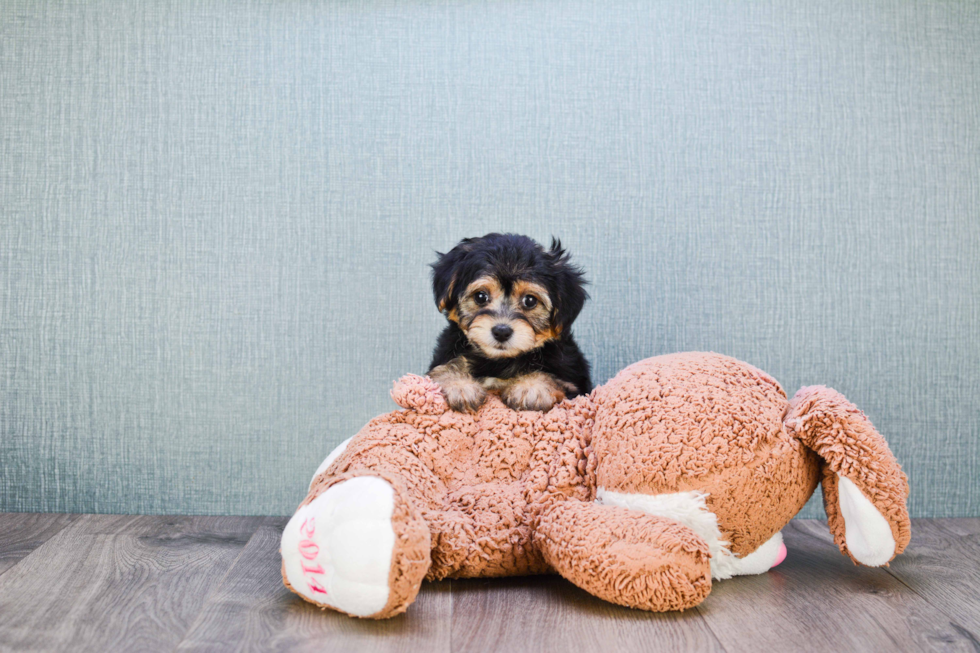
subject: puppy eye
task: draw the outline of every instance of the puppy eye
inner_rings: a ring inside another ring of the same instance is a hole
[[[477,291],[474,295],[474,300],[477,304],[481,306],[485,305],[489,302],[490,298],[486,292],[482,291]]]
[[[534,296],[530,295],[526,295],[521,299],[521,304],[523,308],[528,310],[533,309],[537,305],[538,301]]]

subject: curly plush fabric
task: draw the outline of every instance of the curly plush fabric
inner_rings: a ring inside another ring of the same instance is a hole
[[[861,413],[836,392],[822,387],[802,389],[791,403],[775,380],[750,365],[719,354],[687,353],[651,358],[632,365],[589,395],[562,402],[546,413],[511,411],[492,395],[475,415],[450,412],[438,387],[428,378],[410,375],[396,383],[391,395],[403,409],[372,419],[314,478],[309,493],[283,534],[283,577],[289,588],[318,605],[362,617],[385,618],[406,610],[424,578],[481,577],[557,572],[584,589],[610,602],[655,611],[687,609],[706,599],[714,579],[768,570],[786,555],[779,532],[804,505],[822,477],[831,527],[842,551],[860,563],[853,549],[875,565],[902,551],[908,540],[907,482],[886,443]],[[364,477],[377,479],[377,505],[365,505],[365,515],[388,515],[391,537],[366,538],[377,524],[336,524],[343,512],[330,501],[316,500],[344,482]],[[302,528],[312,520],[330,531],[327,540],[304,539]],[[839,506],[838,484],[849,484],[846,502]],[[364,546],[354,547],[342,538],[364,537]],[[370,584],[387,576],[387,589]]]
[[[906,501],[909,491],[907,479],[885,442],[874,428],[863,412],[834,390],[821,386],[800,388],[791,402],[786,419],[787,424],[806,446],[817,452],[822,459],[822,482],[825,508],[830,529],[841,551],[852,559],[856,564],[860,562],[847,547],[845,521],[841,513],[838,493],[839,479],[846,478],[863,494],[884,517],[891,531],[894,544],[893,555],[902,553],[910,540],[911,533]]]
[[[711,590],[708,546],[694,532],[675,521],[622,508],[582,502],[563,502],[553,506],[539,524],[534,539],[550,565],[563,576],[596,596],[621,605],[650,610],[681,610],[699,604]]]

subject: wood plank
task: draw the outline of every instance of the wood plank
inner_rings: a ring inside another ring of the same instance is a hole
[[[719,581],[706,601],[698,609],[728,651],[791,650],[817,651],[838,650],[884,650],[895,651],[950,650],[973,651],[970,640],[952,627],[944,615],[884,570],[857,566],[839,552],[823,522],[815,520],[794,520],[783,532],[789,553],[785,563],[765,574]]]
[[[906,552],[895,559],[887,570],[951,619],[955,628],[972,639],[976,648],[980,652],[980,519],[918,519],[913,522],[911,543]]]
[[[450,618],[453,610],[450,582],[424,584],[419,596],[405,614],[384,621],[361,620],[330,611],[321,610],[299,598],[284,587],[280,573],[279,543],[287,518],[270,518],[256,532],[221,584],[213,593],[178,648],[180,652],[225,650],[248,651],[320,651],[326,649],[344,651],[427,653],[450,652]]]
[[[307,650],[428,651],[548,650],[570,653],[580,650],[670,650],[980,650],[980,520],[916,520],[910,549],[886,570],[857,567],[839,553],[822,521],[794,521],[784,532],[790,552],[786,563],[766,575],[718,582],[704,605],[685,613],[654,614],[629,610],[600,601],[556,576],[458,581],[427,584],[407,615],[383,622],[362,621],[319,610],[287,591],[280,582],[278,544],[286,518],[151,517],[0,514],[0,617],[0,650],[171,650],[179,643],[179,650]]]
[[[581,651],[719,651],[723,650],[702,619],[695,611],[659,614],[624,608],[598,599],[558,576],[535,576],[514,578],[453,581],[453,623],[452,638],[454,652],[513,651],[554,651],[562,653]]]
[[[87,515],[60,531],[0,578],[0,649],[18,651],[39,650],[106,651],[113,650],[172,651],[197,615],[209,592],[215,588],[261,522],[261,518],[231,517],[167,517]]]
[[[78,515],[50,513],[39,514],[35,513],[0,513],[0,574],[2,574],[80,516]]]

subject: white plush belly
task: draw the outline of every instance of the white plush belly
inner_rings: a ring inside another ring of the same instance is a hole
[[[783,551],[782,534],[778,533],[749,555],[740,558],[730,551],[728,542],[723,539],[716,515],[708,509],[706,502],[707,493],[693,491],[654,495],[619,493],[599,487],[597,492],[596,503],[621,507],[673,520],[683,524],[695,532],[707,543],[711,557],[710,563],[712,579],[719,580],[738,575],[751,575],[765,572],[777,564]]]

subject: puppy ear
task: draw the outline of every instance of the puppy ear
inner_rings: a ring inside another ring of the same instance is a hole
[[[546,253],[553,270],[555,287],[552,299],[553,308],[552,313],[552,320],[555,330],[560,333],[571,325],[580,313],[588,296],[584,288],[587,283],[585,279],[583,270],[571,263],[569,254],[562,248],[560,240],[552,237],[551,247]]]
[[[440,312],[446,313],[455,306],[458,296],[459,267],[469,250],[469,242],[473,239],[465,239],[447,253],[437,253],[438,257],[436,262],[432,264],[432,285],[435,302]]]

